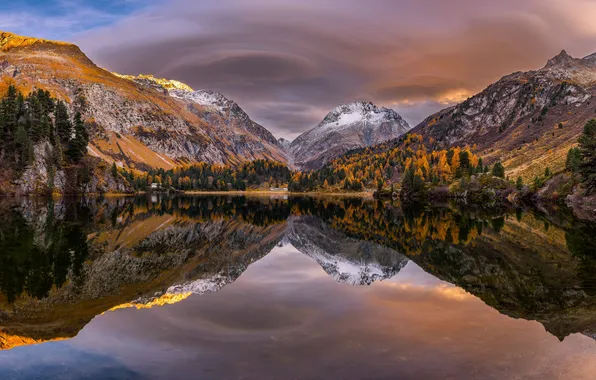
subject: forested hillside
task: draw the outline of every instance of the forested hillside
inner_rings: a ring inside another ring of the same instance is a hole
[[[318,189],[331,189],[359,191],[368,188],[382,189],[393,184],[399,185],[406,176],[413,177],[422,182],[428,182],[436,185],[443,184],[448,184],[465,175],[488,172],[490,168],[484,166],[481,158],[476,155],[471,147],[460,148],[456,147],[441,150],[427,149],[423,136],[415,134],[408,134],[399,139],[395,140],[372,147],[354,150],[333,161],[322,169],[309,172],[297,172],[293,174],[290,183],[290,190],[297,191],[314,191]]]

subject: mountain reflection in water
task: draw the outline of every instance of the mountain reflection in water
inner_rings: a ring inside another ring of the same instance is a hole
[[[324,378],[331,372],[345,378],[412,376],[443,374],[449,360],[460,364],[450,376],[461,378],[464,372],[482,378],[482,371],[522,371],[524,357],[526,378],[532,378],[530,353],[541,352],[540,370],[532,376],[576,374],[581,379],[586,368],[594,369],[596,344],[596,305],[595,226],[577,221],[524,212],[493,214],[447,207],[421,210],[401,209],[397,205],[353,198],[294,198],[284,199],[198,196],[194,197],[127,198],[47,201],[17,200],[0,202],[0,349],[77,337],[72,340],[0,352],[0,366],[15,378],[33,378],[42,371],[61,371],[65,365],[74,378],[133,378],[187,376],[184,368],[194,368],[206,378],[245,378],[280,377],[294,365],[303,369],[297,377]],[[184,351],[183,368],[164,370],[183,359],[166,347]],[[232,342],[237,360],[230,364],[224,357]],[[76,361],[88,362],[88,372],[76,373]],[[271,363],[270,372],[257,368],[255,362]],[[515,319],[538,320],[549,333],[545,333],[538,324]],[[432,353],[446,357],[432,362]],[[420,364],[405,371],[405,363]],[[544,360],[556,354],[562,360]],[[126,357],[126,366],[114,357]],[[335,367],[345,360],[345,368]],[[140,360],[146,355],[154,361]]]

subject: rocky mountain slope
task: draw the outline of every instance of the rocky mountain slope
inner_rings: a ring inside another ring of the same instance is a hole
[[[383,107],[380,108],[369,102],[356,102],[354,103],[340,106],[332,110],[319,125],[296,138],[290,145],[290,150],[295,166],[302,169],[318,169],[331,160],[352,149],[370,146],[399,137],[410,129],[409,124],[394,111]]]
[[[596,54],[581,59],[573,58],[563,51],[549,61],[542,69],[526,72],[517,72],[502,78],[478,94],[461,103],[430,116],[411,131],[427,138],[432,137],[440,146],[467,145],[477,145],[482,155],[490,162],[502,160],[508,173],[513,179],[519,175],[528,180],[543,173],[547,166],[554,172],[563,168],[567,151],[575,144],[584,124],[593,117],[596,105],[591,101],[596,92]]]
[[[213,163],[237,164],[250,160],[262,158],[285,162],[286,158],[274,137],[265,129],[252,121],[238,106],[221,95],[204,91],[193,92],[190,87],[179,82],[157,79],[150,76],[131,77],[116,75],[96,66],[76,45],[19,36],[0,31],[0,93],[4,92],[8,84],[13,84],[26,93],[36,88],[47,90],[55,97],[65,100],[72,106],[73,102],[84,102],[85,118],[88,124],[91,138],[89,153],[110,163],[115,162],[122,166],[141,169],[152,167],[171,168],[178,164],[202,161]]]

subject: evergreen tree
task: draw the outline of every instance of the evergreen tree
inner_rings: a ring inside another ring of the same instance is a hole
[[[402,182],[402,188],[400,194],[401,198],[408,201],[417,201],[423,199],[425,196],[425,186],[422,178],[415,172],[413,168],[408,168],[405,173]]]
[[[15,146],[17,150],[19,157],[19,163],[21,167],[29,165],[32,162],[33,156],[32,146],[27,133],[24,127],[21,124],[17,129],[15,136]]]
[[[81,114],[77,112],[75,116],[74,121],[75,137],[71,140],[68,155],[74,163],[78,163],[86,154],[87,150],[87,146],[89,141],[89,137],[83,120]]]
[[[460,167],[463,168],[469,168],[470,164],[470,160],[469,155],[467,151],[461,151],[459,154]]]
[[[8,88],[7,94],[4,100],[4,104],[3,108],[4,114],[4,134],[10,136],[14,136],[16,130],[18,118],[18,95],[16,87],[11,84]]]
[[[44,135],[43,130],[42,120],[43,110],[41,104],[38,98],[32,94],[30,94],[27,100],[28,108],[28,114],[29,132],[32,142],[35,143],[40,142]]]
[[[574,173],[578,172],[580,165],[582,156],[579,148],[575,147],[576,148],[571,148],[568,152],[566,162],[566,169],[571,172]]]
[[[14,142],[18,121],[18,94],[16,88],[11,85],[8,89],[6,96],[2,101],[1,107],[2,119],[0,134],[3,143],[2,149],[4,154],[12,156],[14,153]]]
[[[521,176],[520,176],[517,178],[516,185],[517,190],[522,190],[523,188],[523,180]]]
[[[505,178],[505,170],[503,166],[500,161],[499,161],[495,163],[492,170],[492,175],[496,177],[503,178]]]
[[[73,126],[72,126],[66,105],[63,101],[57,101],[55,109],[55,130],[60,142],[66,146],[72,137]]]
[[[579,140],[579,148],[581,156],[581,161],[579,167],[579,171],[582,177],[582,182],[588,196],[596,193],[596,119],[591,119],[584,127],[583,133]]]

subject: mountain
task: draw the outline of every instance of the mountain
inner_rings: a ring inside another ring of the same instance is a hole
[[[238,105],[219,94],[206,91],[194,91],[189,86],[179,82],[156,78],[148,75],[134,77],[114,74],[95,65],[77,46],[72,44],[18,36],[7,32],[0,32],[0,94],[4,93],[10,83],[26,93],[38,88],[50,91],[52,96],[65,100],[71,109],[73,102],[80,100],[85,102],[84,115],[91,138],[88,149],[89,153],[110,163],[115,162],[124,167],[143,169],[154,167],[169,169],[179,164],[203,161],[211,163],[224,163],[233,165],[256,159],[269,159],[286,163],[286,157],[273,135],[263,127],[252,121]]]
[[[533,71],[513,73],[488,86],[485,90],[461,103],[430,116],[411,131],[427,138],[433,137],[439,146],[476,145],[488,162],[502,161],[509,175],[513,178],[521,176],[528,180],[542,174],[547,167],[556,172],[564,167],[567,151],[575,144],[584,124],[594,116],[595,105],[590,103],[596,92],[596,54],[580,59],[574,58],[563,52],[549,60],[543,68]]]
[[[334,109],[314,128],[297,137],[290,145],[290,151],[295,166],[302,169],[316,169],[320,168],[333,159],[352,149],[370,146],[399,137],[410,129],[409,124],[394,111],[383,107],[380,108],[369,102],[353,102],[355,103],[339,106]]]
[[[189,110],[208,122],[212,125],[223,125],[237,133],[237,138],[242,140],[242,133],[248,133],[259,138],[265,143],[277,148],[284,148],[278,145],[278,140],[265,128],[251,120],[244,110],[241,109],[238,104],[219,93],[207,90],[194,90],[189,86],[179,81],[157,78],[151,75],[146,75],[132,76],[113,73],[117,76],[128,79],[145,86],[154,88],[174,98],[179,99],[187,104]],[[254,149],[254,146],[246,145],[244,149],[240,149],[240,153],[250,158],[252,152],[249,148]],[[283,156],[273,158],[279,160],[286,160]],[[276,154],[281,153],[276,149]]]
[[[284,138],[280,138],[276,141],[278,141],[278,145],[286,152],[289,152],[291,148],[291,141],[288,140]]]
[[[394,277],[409,261],[406,257],[394,250],[374,243],[352,238],[341,232],[333,229],[319,218],[311,216],[291,216],[288,221],[288,230],[282,242],[286,244],[290,244],[302,253],[314,259],[323,269],[329,275],[337,281],[354,285],[370,285],[374,282]]]

